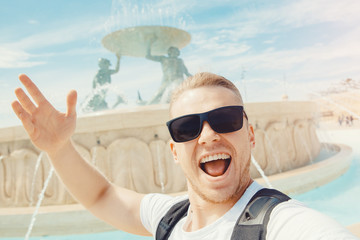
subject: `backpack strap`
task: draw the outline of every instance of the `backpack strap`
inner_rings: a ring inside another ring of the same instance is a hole
[[[264,240],[266,237],[267,229],[267,225],[269,221],[271,213],[275,206],[282,202],[287,201],[291,198],[275,189],[269,189],[265,188],[258,191],[252,198],[238,219],[234,228],[231,238],[231,240],[250,240],[248,239],[257,240]]]
[[[188,199],[186,199],[176,204],[170,208],[170,209],[161,220],[158,226],[156,233],[156,240],[167,240],[176,224],[184,217],[187,215],[188,210],[190,203]]]
[[[230,240],[263,240],[266,236],[267,226],[271,212],[275,206],[284,201],[288,201],[290,197],[274,189],[263,188],[256,193],[251,199],[244,210],[241,214],[236,223]],[[188,209],[190,204],[188,198],[174,205],[170,209],[161,220],[156,231],[156,240],[167,240],[176,224],[184,217],[187,215]]]

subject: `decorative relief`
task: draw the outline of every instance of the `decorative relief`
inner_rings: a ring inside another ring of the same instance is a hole
[[[256,143],[255,148],[252,154],[267,176],[283,172],[309,164],[318,155],[321,146],[316,135],[316,126],[314,121],[310,120],[297,120],[291,124],[287,122],[274,122],[267,124],[266,130],[260,129],[255,129],[255,137]],[[260,175],[255,167],[251,165],[250,170],[251,176],[254,178],[260,177]]]
[[[97,168],[112,182],[117,185],[143,193],[155,192],[172,193],[186,190],[186,180],[181,169],[174,161],[169,146],[169,140],[165,127],[154,126],[154,128],[147,127],[143,132],[140,128],[133,131],[126,129],[121,138],[121,132],[115,132],[111,130],[98,133],[89,133],[74,136],[75,147],[86,160]],[[296,119],[281,121],[272,120],[265,123],[266,119],[262,119],[264,128],[257,126],[255,130],[255,136],[256,144],[252,154],[264,171],[266,175],[270,175],[290,170],[310,163],[319,154],[320,144],[316,135],[316,126],[314,120]],[[6,152],[10,145],[15,147],[16,143],[0,144],[0,207],[35,205],[50,170],[50,163],[47,155],[38,153],[33,146],[29,146],[24,143],[16,151],[12,146],[10,154]],[[47,187],[42,205],[51,205],[68,204],[76,202],[67,191],[55,173],[52,177]],[[253,178],[261,176],[252,164],[250,170]],[[129,136],[131,132],[135,132],[134,136]]]

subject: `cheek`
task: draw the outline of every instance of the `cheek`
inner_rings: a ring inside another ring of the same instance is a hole
[[[176,152],[176,162],[181,165],[186,165],[190,163],[193,157],[195,148],[194,144],[188,143],[177,143],[174,145]]]
[[[228,138],[227,137],[227,141],[230,142],[234,150],[236,156],[235,157],[241,159],[240,164],[244,166],[245,164],[248,165],[248,160],[251,156],[251,148],[252,150],[251,144],[252,144],[247,137],[248,136],[242,135],[235,135]]]

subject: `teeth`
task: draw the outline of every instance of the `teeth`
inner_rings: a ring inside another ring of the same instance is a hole
[[[204,163],[216,160],[222,159],[226,159],[230,158],[230,155],[229,154],[221,153],[223,154],[218,154],[207,156],[201,159],[200,163]]]

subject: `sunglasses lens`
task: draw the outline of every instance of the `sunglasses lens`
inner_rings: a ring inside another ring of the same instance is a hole
[[[219,133],[227,133],[236,131],[242,128],[243,124],[242,109],[242,107],[236,106],[232,107],[228,107],[217,109],[211,112],[210,111],[208,117],[211,126],[213,130]]]
[[[200,130],[200,117],[195,115],[190,115],[192,116],[185,116],[181,118],[179,118],[173,121],[170,126],[172,136],[174,141],[178,142],[182,142],[189,141],[197,137],[198,134]]]
[[[192,140],[199,136],[202,126],[202,121],[207,121],[210,125],[212,129],[218,133],[228,133],[236,131],[241,129],[243,125],[243,106],[229,106],[220,108],[204,113],[200,114],[196,114],[184,116],[173,120],[167,123],[172,137],[175,142],[184,142]]]

